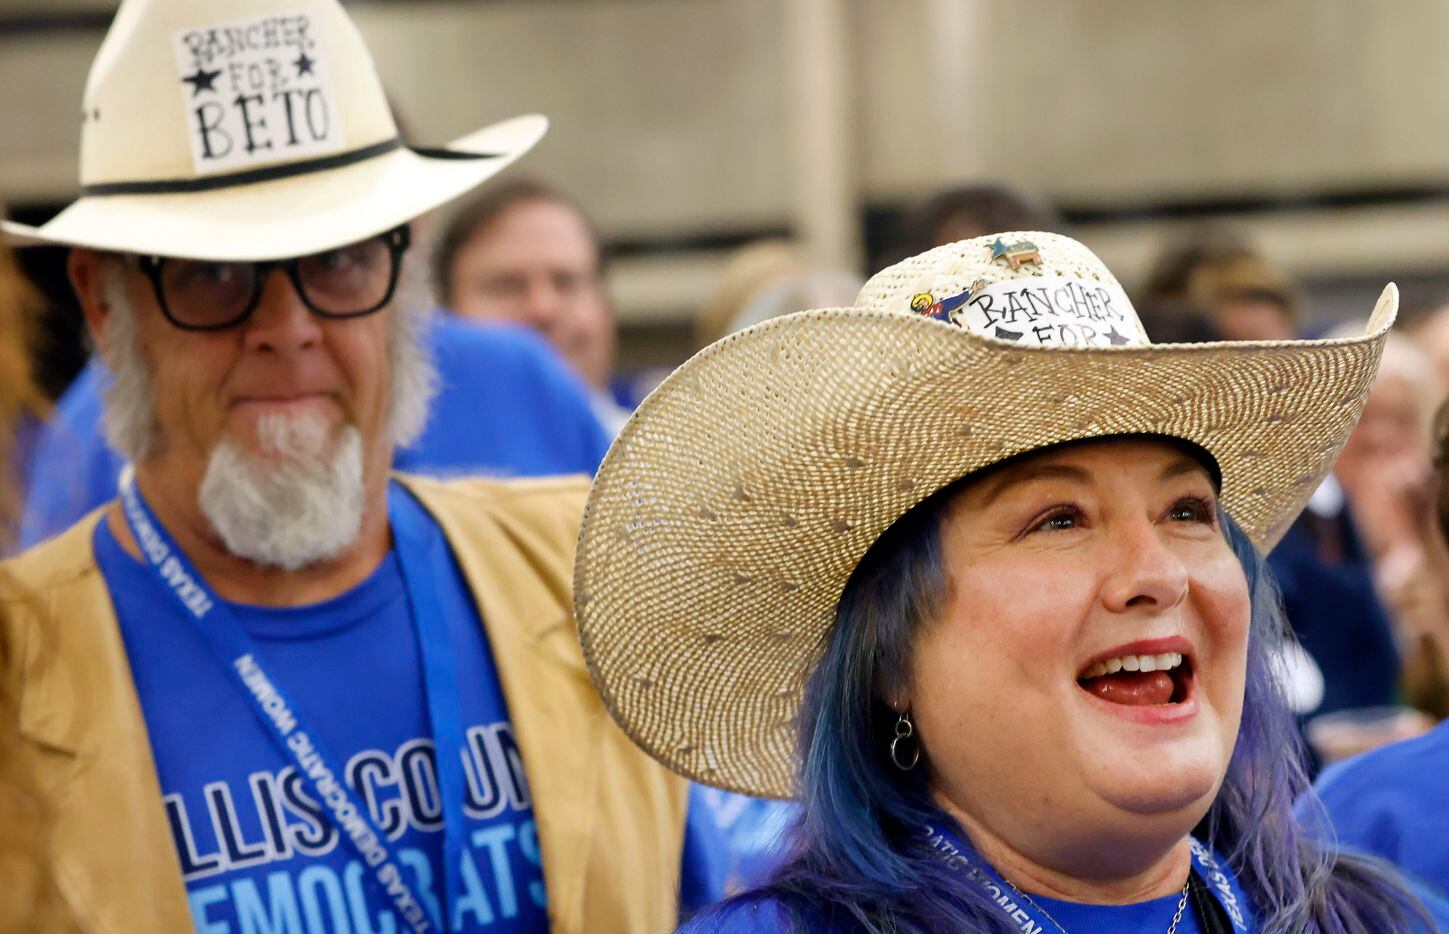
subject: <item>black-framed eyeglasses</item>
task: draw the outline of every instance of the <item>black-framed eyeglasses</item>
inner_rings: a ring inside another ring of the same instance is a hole
[[[402,256],[410,245],[410,230],[405,224],[378,236],[312,255],[281,260],[259,261],[206,261],[157,256],[140,256],[140,268],[150,281],[163,315],[176,327],[194,331],[216,331],[239,325],[251,316],[260,303],[267,278],[274,267],[285,270],[302,301],[310,311],[325,318],[344,319],[364,316],[377,312],[389,303],[397,286]]]

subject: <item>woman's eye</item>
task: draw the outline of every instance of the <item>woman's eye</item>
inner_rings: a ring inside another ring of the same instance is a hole
[[[1048,514],[1033,525],[1029,531],[1064,531],[1076,528],[1080,525],[1080,516],[1078,511],[1074,509],[1059,509]]]
[[[1180,499],[1169,508],[1168,517],[1173,522],[1192,522],[1208,524],[1214,524],[1216,520],[1216,513],[1212,506],[1205,500],[1195,497]]]

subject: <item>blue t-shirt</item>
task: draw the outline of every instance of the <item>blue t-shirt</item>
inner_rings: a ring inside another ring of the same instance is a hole
[[[155,586],[149,568],[123,551],[104,521],[94,533],[97,558],[117,610],[197,931],[218,933],[393,932],[396,919],[364,881],[363,863],[340,835],[204,640],[195,621]],[[423,684],[420,652],[397,556],[391,552],[369,579],[339,597],[311,606],[280,608],[229,605],[259,651],[270,676],[289,691],[309,733],[320,736],[337,756],[345,777],[389,839],[436,922],[443,890],[443,851],[436,761]],[[465,581],[451,557],[433,576],[457,673],[457,702],[464,728],[465,820],[458,903],[450,911],[455,931],[539,932],[547,930],[545,886],[530,792],[485,633]],[[416,500],[393,484],[392,505],[432,534],[442,533]]]
[[[1038,908],[1031,921],[1020,924],[1023,931],[1053,932],[1059,929],[1046,919],[1047,913],[1063,930],[1078,934],[1157,934],[1168,929],[1179,903],[1180,895],[1174,895],[1126,906],[1096,906],[1035,897]],[[680,934],[782,934],[802,929],[809,934],[833,934],[837,931],[854,930],[854,925],[805,919],[799,925],[781,902],[770,900],[740,902],[716,916],[704,916],[683,926]],[[1176,934],[1202,934],[1202,929],[1190,904],[1184,909]]]
[[[584,384],[536,333],[516,325],[481,323],[438,312],[431,316],[424,338],[437,370],[438,387],[424,432],[414,444],[396,451],[393,464],[400,470],[443,476],[475,475],[528,476],[595,472],[611,440],[594,416]],[[31,479],[19,536],[20,545],[27,548],[69,527],[89,511],[115,498],[123,459],[106,445],[101,426],[102,396],[110,374],[95,357],[62,396],[36,444],[30,464]]]
[[[1397,701],[1400,662],[1387,612],[1375,589],[1366,549],[1347,509],[1328,519],[1305,510],[1266,559],[1282,594],[1284,611],[1296,637],[1324,674],[1324,695],[1318,707],[1303,713],[1315,716],[1343,709],[1391,704]]]
[[[1081,934],[1153,934],[1166,930],[1175,912],[1180,896],[1167,897],[1129,906],[1090,906],[1037,897],[1038,901],[1066,931]],[[782,901],[771,899],[746,900],[731,905],[717,914],[703,916],[682,926],[680,934],[783,934],[802,930],[808,934],[828,934],[857,930],[857,925],[806,918],[797,923]],[[1449,931],[1449,903],[1433,892],[1416,887],[1415,893],[1423,902],[1440,931]],[[1202,929],[1190,904],[1177,928],[1178,934],[1201,934]],[[1037,926],[1033,920],[1032,927],[1022,926],[1023,931],[1041,931],[1047,934],[1056,930],[1049,923]],[[1256,921],[1245,916],[1246,930],[1257,931]],[[1413,934],[1430,934],[1421,924],[1414,924]]]
[[[1182,897],[1180,893],[1130,905],[1114,906],[1091,905],[1038,896],[1024,897],[993,882],[1001,896],[994,898],[1002,907],[1006,917],[1025,931],[1046,931],[1063,930],[1088,934],[1129,934],[1165,931],[1171,923]],[[835,918],[804,917],[797,920],[785,903],[774,898],[746,898],[717,911],[705,913],[681,927],[683,934],[738,934],[794,931],[800,929],[813,934],[855,929],[844,911]],[[1256,929],[1256,921],[1245,895],[1223,860],[1194,841],[1194,868],[1226,913],[1234,931],[1248,934]],[[1190,903],[1185,908],[1177,928],[1178,934],[1202,934],[1202,928]],[[981,884],[969,880],[963,869],[962,885]]]
[[[536,476],[595,472],[613,440],[594,415],[587,386],[538,333],[521,325],[470,320],[440,311],[433,315],[426,336],[438,376],[438,390],[425,431],[413,444],[396,452],[393,465],[399,470],[442,476],[482,474],[498,476]]]
[[[1328,767],[1314,784],[1342,846],[1380,856],[1443,891],[1449,893],[1449,720],[1422,736],[1382,747]]]
[[[793,802],[756,798],[695,784],[690,789],[685,842],[686,859],[682,868],[680,911],[686,917],[717,901],[765,883],[784,855],[782,851],[785,831],[799,813],[799,805]]]

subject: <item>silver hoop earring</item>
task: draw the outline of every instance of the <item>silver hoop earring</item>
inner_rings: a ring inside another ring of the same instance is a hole
[[[895,735],[889,746],[889,753],[891,760],[896,767],[903,771],[909,771],[916,767],[920,758],[920,748],[919,741],[914,739],[914,725],[908,709],[899,714],[895,727]],[[903,740],[907,741],[910,751],[909,761],[903,762],[901,757],[904,751],[901,746]]]

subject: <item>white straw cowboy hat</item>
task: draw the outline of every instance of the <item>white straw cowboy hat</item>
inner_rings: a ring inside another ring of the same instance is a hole
[[[364,40],[335,0],[124,0],[91,68],[83,102],[79,199],[41,228],[6,222],[2,227],[16,245],[57,244],[127,252],[220,260],[274,259],[318,252],[388,231],[471,189],[530,149],[547,128],[542,116],[525,116],[501,122],[454,141],[446,150],[413,150],[402,143]]]
[[[608,708],[626,733],[660,762],[689,778],[735,791],[778,798],[792,795],[797,713],[805,677],[816,662],[847,580],[871,544],[910,507],[958,478],[1015,455],[1071,440],[1147,433],[1185,439],[1210,453],[1221,469],[1222,505],[1264,551],[1277,541],[1328,471],[1360,413],[1397,307],[1397,289],[1386,287],[1364,336],[1338,340],[1152,346],[1119,283],[1091,252],[1067,237],[1029,231],[962,241],[913,257],[872,277],[853,308],[806,311],[772,320],[720,340],[682,365],[647,398],[614,443],[594,480],[580,536],[575,573],[576,611],[585,658]]]

